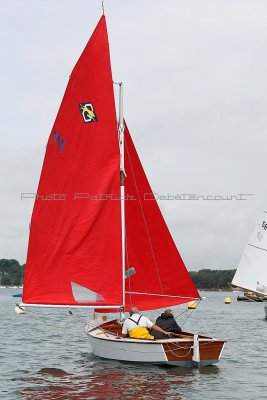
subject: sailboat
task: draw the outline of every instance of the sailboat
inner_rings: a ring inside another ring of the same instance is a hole
[[[264,211],[260,217],[243,254],[231,284],[232,287],[237,287],[243,290],[252,292],[254,297],[258,299],[267,301],[267,270],[266,266],[267,260],[267,211]],[[267,307],[265,304],[264,309],[265,316],[267,320]]]
[[[103,14],[72,72],[57,116],[49,137],[31,221],[23,295],[20,307],[48,307],[85,308],[107,313],[127,311],[134,305],[142,311],[169,307],[201,298],[183,262],[161,213],[146,176],[123,116],[123,84],[119,83],[119,109],[117,121],[106,20]],[[95,319],[86,325],[86,331],[93,353],[97,356],[110,359],[157,364],[168,364],[180,366],[205,366],[219,361],[225,341],[184,332],[174,338],[161,340],[145,340],[121,337],[121,322],[117,320],[106,321]]]

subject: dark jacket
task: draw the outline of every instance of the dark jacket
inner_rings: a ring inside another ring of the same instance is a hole
[[[181,332],[181,329],[175,320],[172,314],[168,313],[162,313],[157,319],[155,324],[164,330],[169,332],[173,332],[176,333]],[[156,331],[152,329],[151,331],[151,335],[153,335],[156,339],[160,339],[165,338],[168,336],[160,332]]]

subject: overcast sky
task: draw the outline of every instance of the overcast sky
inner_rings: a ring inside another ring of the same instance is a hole
[[[123,80],[125,85],[125,117],[154,192],[162,195],[175,194],[223,195],[250,194],[245,201],[223,201],[191,200],[161,201],[160,206],[180,252],[189,270],[206,266],[212,268],[232,268],[236,267],[258,217],[267,202],[267,22],[267,1],[261,0],[105,0],[114,81]],[[1,0],[0,28],[1,32],[1,120],[0,233],[0,258],[16,258],[23,264],[26,258],[29,224],[33,204],[32,200],[20,200],[20,192],[36,192],[47,139],[56,115],[71,71],[101,15],[101,0],[14,0],[10,2]]]

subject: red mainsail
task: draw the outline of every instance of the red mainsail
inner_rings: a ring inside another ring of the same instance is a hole
[[[156,201],[144,171],[127,127],[125,127],[125,194],[126,246],[126,269],[131,267],[135,268],[136,273],[126,279],[126,310],[135,304],[140,310],[155,309],[180,304],[200,297],[177,249]]]
[[[49,138],[32,217],[28,250],[23,298],[23,303],[69,305],[122,305],[122,273],[120,201],[120,159],[116,116],[107,32],[105,17],[102,16],[93,34],[73,70],[61,105]]]

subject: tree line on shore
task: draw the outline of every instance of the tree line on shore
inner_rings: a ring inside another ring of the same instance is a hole
[[[220,270],[206,269],[202,269],[198,271],[193,271],[189,272],[197,288],[200,289],[221,290],[229,288],[229,284],[232,280],[236,270],[234,269]],[[0,259],[0,286],[20,286],[23,284],[23,280],[25,268],[25,264],[20,265],[18,261],[14,259]]]
[[[21,265],[20,264],[17,260],[13,259],[0,259],[0,286],[20,286],[23,284],[23,280],[25,268],[25,264]]]
[[[200,289],[220,290],[229,289],[229,283],[231,283],[235,273],[237,269],[217,270],[206,269],[202,269],[198,271],[191,271],[190,274],[197,288]]]

